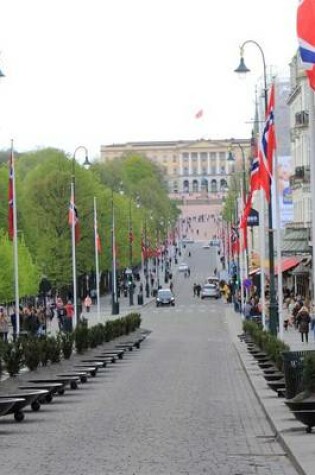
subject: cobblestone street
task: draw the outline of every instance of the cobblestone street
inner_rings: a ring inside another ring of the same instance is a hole
[[[51,405],[44,405],[39,413],[27,413],[24,423],[18,424],[10,418],[1,418],[1,475],[59,475],[63,474],[90,475],[175,475],[179,474],[244,475],[295,475],[296,472],[286,454],[278,443],[246,376],[231,338],[224,303],[194,299],[191,290],[193,279],[209,272],[209,262],[203,257],[210,252],[199,249],[191,259],[191,279],[178,274],[175,280],[176,308],[156,308],[152,303],[143,309],[143,327],[152,330],[150,337],[145,340],[139,350],[128,352],[123,360],[100,371],[98,375],[76,391],[67,391],[64,396],[56,397]]]

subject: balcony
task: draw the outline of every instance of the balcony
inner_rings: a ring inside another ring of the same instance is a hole
[[[307,127],[309,124],[309,115],[307,111],[302,111],[295,114],[295,127]]]
[[[310,183],[310,167],[302,166],[300,166],[295,168],[295,173],[294,175],[290,177],[290,186],[293,188],[297,188],[303,185],[311,184]]]

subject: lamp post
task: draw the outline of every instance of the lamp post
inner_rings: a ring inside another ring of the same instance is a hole
[[[149,298],[150,296],[149,278],[148,271],[148,265],[147,246],[147,221],[146,214],[145,212],[144,229],[144,258],[145,278],[145,286],[146,298]]]
[[[246,204],[246,162],[244,149],[242,145],[237,141],[235,139],[231,139],[231,143],[236,145],[240,148],[242,159],[242,187],[241,185],[242,190],[241,195],[242,193],[243,209],[244,211]],[[244,248],[245,268],[246,278],[248,278],[249,269],[248,264],[248,257],[247,248],[245,245]],[[248,241],[247,230],[247,225],[245,224],[244,233],[244,235],[246,246]]]
[[[269,261],[270,283],[270,323],[269,325],[271,334],[277,335],[278,317],[278,309],[276,296],[275,281],[274,256],[274,241],[273,234],[272,211],[272,195],[271,182],[270,185],[270,197],[268,205],[268,224],[269,246]],[[253,40],[246,40],[240,47],[240,65],[235,69],[235,73],[244,74],[251,71],[246,66],[244,60],[244,49],[247,44],[254,44],[259,49],[263,64],[264,92],[264,103],[265,115],[266,117],[268,106],[268,96],[267,85],[266,64],[263,50],[257,42]],[[261,292],[265,292],[263,288]]]
[[[85,154],[84,166],[88,167],[90,164],[88,157],[88,152],[86,147],[80,144],[75,150],[72,159],[71,191],[71,206],[73,207],[72,211],[73,217],[72,216],[71,230],[72,252],[72,266],[73,288],[73,303],[74,309],[73,324],[73,328],[77,327],[78,319],[78,311],[80,308],[77,298],[77,279],[76,256],[76,226],[78,226],[78,216],[76,207],[75,202],[76,191],[75,174],[75,168],[76,156],[78,151],[83,150]]]
[[[129,302],[130,306],[134,305],[133,296],[134,292],[133,291],[133,274],[132,270],[133,262],[133,237],[132,216],[132,200],[130,197],[129,204],[129,263],[130,273],[128,277],[130,279],[128,283],[129,287]]]
[[[112,315],[116,315],[119,314],[119,304],[117,291],[116,258],[116,252],[115,229],[115,221],[114,198],[114,193],[112,188],[111,206],[112,208],[112,227],[111,231],[112,251],[112,286],[111,284],[112,290]]]

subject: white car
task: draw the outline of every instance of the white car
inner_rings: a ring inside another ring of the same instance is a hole
[[[185,263],[181,263],[178,267],[178,271],[181,272],[188,272],[189,268],[189,266]]]
[[[209,244],[205,244],[201,247],[203,247],[203,249],[209,249],[210,247],[210,245]]]
[[[220,298],[220,291],[216,284],[206,284],[202,287],[201,292],[201,294],[200,295],[201,299],[208,298],[213,298],[217,299]]]

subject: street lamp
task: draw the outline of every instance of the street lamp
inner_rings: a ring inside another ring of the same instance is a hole
[[[272,197],[271,178],[270,181],[270,197],[268,205],[268,223],[269,245],[269,260],[270,282],[270,333],[277,336],[278,314],[278,309],[276,297],[275,282],[274,255],[273,223],[272,222]],[[236,73],[245,74],[250,71],[246,66],[244,60],[244,49],[247,44],[254,44],[259,49],[263,64],[264,92],[264,101],[265,115],[266,117],[268,106],[267,79],[265,58],[263,50],[257,42],[253,40],[247,40],[240,46],[240,64],[235,70]]]
[[[130,275],[128,276],[129,280],[128,282],[129,288],[129,302],[130,306],[134,305],[133,296],[133,274],[132,270],[133,262],[133,236],[132,215],[132,199],[130,196],[129,205],[129,261]]]
[[[116,252],[115,229],[115,221],[114,198],[114,192],[112,188],[111,204],[112,212],[112,227],[111,231],[112,257],[112,286],[111,284],[112,290],[112,315],[116,315],[119,314],[119,304],[117,291],[116,258]]]
[[[150,296],[149,278],[148,267],[148,258],[147,251],[148,253],[147,244],[147,221],[146,212],[145,210],[144,225],[144,260],[145,280],[145,286],[146,298],[149,298]]]
[[[78,320],[78,310],[79,305],[77,299],[77,279],[76,256],[76,226],[78,226],[78,216],[75,201],[76,192],[75,187],[75,169],[76,155],[79,150],[83,150],[85,153],[85,160],[84,165],[89,167],[90,163],[88,157],[88,152],[85,146],[79,145],[75,150],[72,159],[72,165],[71,188],[71,206],[73,207],[72,212],[73,216],[72,218],[71,229],[72,251],[72,266],[73,288],[73,301],[74,309],[73,328],[75,328],[77,324]]]

